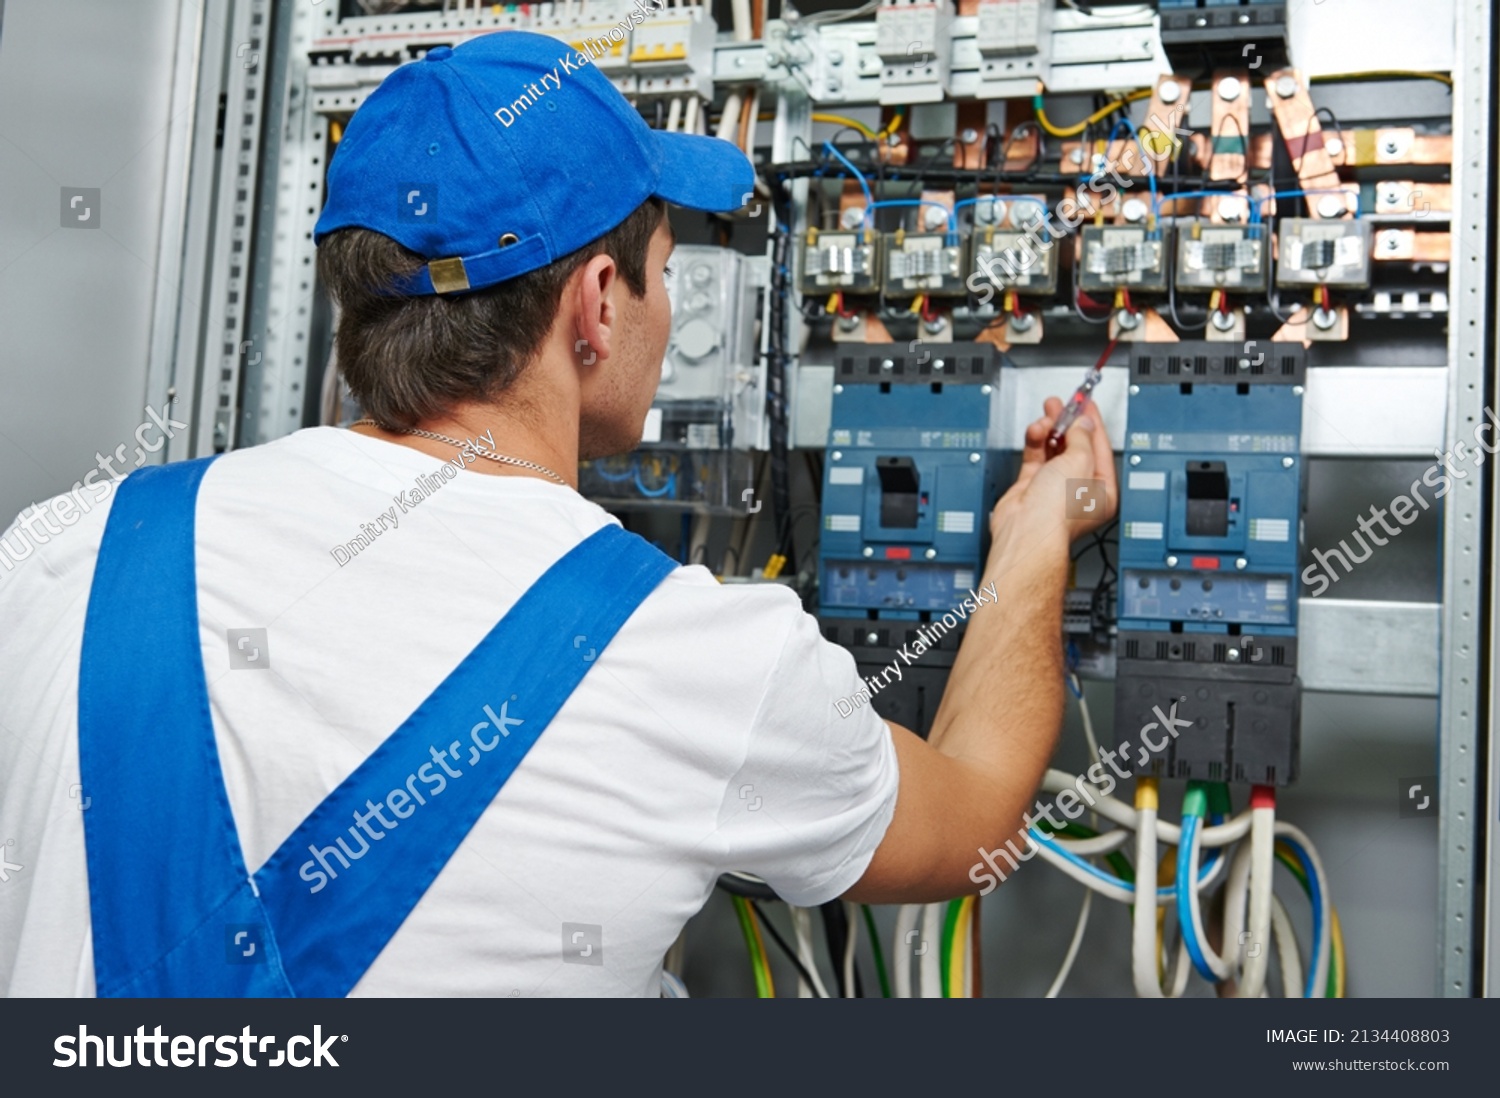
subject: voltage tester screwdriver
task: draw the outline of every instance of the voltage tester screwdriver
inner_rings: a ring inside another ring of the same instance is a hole
[[[1117,338],[1111,338],[1095,365],[1086,374],[1084,380],[1066,404],[1046,442],[1045,453],[1049,459],[1063,452],[1066,447],[1066,434],[1081,413],[1093,390],[1102,379],[1102,370],[1116,346]]]

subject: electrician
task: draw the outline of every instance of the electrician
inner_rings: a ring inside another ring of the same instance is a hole
[[[931,901],[970,892],[977,853],[1015,834],[1053,748],[1062,717],[1061,615],[1070,541],[1108,520],[1116,497],[1111,449],[1091,405],[1050,462],[1042,454],[1059,402],[1028,428],[1022,473],[991,514],[992,546],[982,580],[999,594],[973,614],[928,742],[860,707],[845,718],[836,704],[863,687],[850,654],[824,640],[794,593],[775,584],[722,586],[702,567],[678,567],[576,491],[578,461],[631,450],[652,403],[671,323],[663,272],[674,243],[664,203],[716,212],[740,208],[752,189],[753,169],[736,147],[713,138],[652,131],[595,67],[552,38],[504,31],[398,68],[354,115],[329,168],[327,203],[316,228],[320,276],[338,304],[338,365],[367,417],[348,429],[313,427],[261,446],[139,471],[0,583],[0,822],[9,877],[0,887],[0,989],[12,995],[656,995],[663,955],[727,869],[758,873],[789,903]],[[1068,480],[1097,480],[1104,504],[1079,521],[1065,512]]]

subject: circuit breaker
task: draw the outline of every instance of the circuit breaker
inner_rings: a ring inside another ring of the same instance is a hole
[[[1300,430],[1306,377],[1305,351],[1301,343],[1246,344],[1186,342],[1134,345],[1129,363],[1130,390],[1119,514],[1120,533],[1115,737],[1137,774],[1283,786],[1297,777],[1301,687],[1297,675],[1297,576],[1304,478]]]
[[[951,62],[953,11],[952,0],[888,0],[876,12],[876,50],[882,62],[880,103],[903,105],[943,101],[948,92]]]
[[[1000,400],[1000,354],[987,343],[911,344],[845,344],[835,362],[831,426],[825,465],[819,550],[820,616],[825,635],[851,649],[867,681],[894,661],[902,665],[900,678],[889,675],[873,701],[882,715],[926,734],[966,619],[965,600],[976,600],[987,546],[988,518],[1014,457],[990,446]],[[907,665],[899,650],[924,638],[921,658]]]

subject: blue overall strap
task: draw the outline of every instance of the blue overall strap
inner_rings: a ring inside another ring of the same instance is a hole
[[[194,546],[196,495],[211,458],[137,470],[118,486],[95,566],[84,631],[79,678],[78,721],[80,776],[91,805],[84,818],[96,991],[101,996],[213,995],[246,997],[290,994],[247,873],[220,770],[201,657]]]
[[[618,526],[605,527],[555,563],[424,704],[306,820],[251,881],[246,872],[220,769],[201,658],[193,549],[196,493],[208,461],[163,466],[134,473],[118,490],[101,547],[85,627],[79,701],[80,767],[93,804],[85,819],[97,992],[102,996],[265,996],[345,994],[357,982],[620,626],[676,564]],[[305,857],[309,846],[331,865],[321,888]],[[348,829],[356,810],[369,829]]]
[[[254,878],[278,939],[286,974],[299,997],[345,996],[358,982],[625,621],[677,564],[638,537],[610,524],[592,535],[554,564],[403,724],[305,819]]]

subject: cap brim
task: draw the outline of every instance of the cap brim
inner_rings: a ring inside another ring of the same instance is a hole
[[[654,195],[674,204],[692,209],[710,212],[728,212],[741,209],[753,199],[755,174],[751,163],[741,150],[729,141],[702,135],[652,131],[661,159],[661,174]]]

